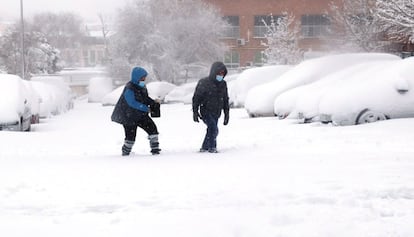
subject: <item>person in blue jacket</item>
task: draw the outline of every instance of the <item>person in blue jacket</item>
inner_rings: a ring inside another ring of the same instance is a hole
[[[145,85],[145,81],[148,74],[146,70],[140,67],[136,67],[132,69],[131,76],[131,80],[126,85],[115,107],[110,120],[123,125],[125,133],[125,139],[122,148],[122,155],[127,156],[129,155],[135,142],[137,130],[138,127],[142,128],[147,134],[150,144],[151,152],[153,155],[160,154],[161,149],[159,148],[158,133],[157,127],[156,125],[149,115],[150,108],[156,106],[157,101],[153,100],[148,96],[148,92]]]

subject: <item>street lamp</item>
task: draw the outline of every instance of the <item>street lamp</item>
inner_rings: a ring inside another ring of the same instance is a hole
[[[24,25],[23,8],[23,0],[20,0],[20,5],[21,23],[21,59],[22,61],[21,66],[22,74],[22,78],[25,79],[25,63],[24,46]]]

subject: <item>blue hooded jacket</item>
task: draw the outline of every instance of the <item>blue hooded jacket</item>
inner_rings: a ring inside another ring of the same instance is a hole
[[[126,101],[130,107],[134,108],[143,112],[149,112],[148,105],[144,104],[140,101],[136,100],[135,91],[134,93],[134,88],[126,88],[126,89],[123,94],[126,100]],[[139,88],[140,88],[139,83],[140,79],[147,76],[147,74],[146,70],[140,67],[134,67],[131,73],[131,82]]]
[[[148,116],[149,106],[151,106],[156,102],[148,96],[147,88],[139,86],[139,82],[142,77],[146,77],[148,73],[147,74],[146,70],[140,67],[134,67],[131,73],[131,79],[126,85],[115,107],[111,117],[112,121],[125,125],[137,125],[139,120],[144,116]]]
[[[137,85],[138,85],[140,80],[142,77],[146,77],[148,74],[146,70],[140,67],[135,67],[131,72],[131,82]]]

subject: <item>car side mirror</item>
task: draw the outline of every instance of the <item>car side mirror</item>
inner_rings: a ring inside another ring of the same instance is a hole
[[[405,94],[409,91],[410,87],[409,83],[407,82],[408,81],[402,78],[398,78],[395,82],[395,88],[399,94]]]
[[[404,94],[405,94],[410,90],[406,89],[397,89],[397,91],[398,93],[403,95]]]

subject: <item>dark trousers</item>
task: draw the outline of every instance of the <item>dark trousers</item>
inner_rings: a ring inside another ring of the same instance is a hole
[[[153,120],[148,116],[144,116],[141,120],[138,121],[137,125],[131,125],[133,126],[127,125],[123,125],[125,133],[125,140],[131,141],[135,141],[136,137],[137,129],[139,127],[143,129],[148,135],[153,135],[158,134],[158,131],[156,126]]]
[[[218,135],[219,130],[218,129],[218,117],[216,117],[212,115],[205,115],[203,118],[203,122],[207,125],[207,129],[205,137],[202,145],[202,149],[207,150],[212,148],[216,148],[217,144],[216,139]]]

